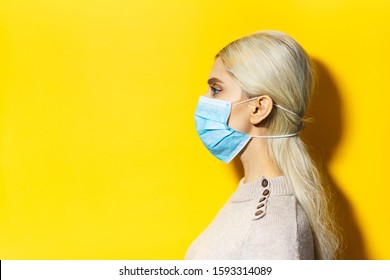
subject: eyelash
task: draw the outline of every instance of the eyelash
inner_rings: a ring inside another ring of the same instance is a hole
[[[213,95],[219,94],[218,93],[222,90],[218,89],[217,89],[211,86],[211,90]],[[217,91],[219,92],[215,92],[215,90]]]

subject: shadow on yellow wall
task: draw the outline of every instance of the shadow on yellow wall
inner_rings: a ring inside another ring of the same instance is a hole
[[[308,144],[309,150],[314,160],[318,163],[325,178],[328,182],[333,198],[333,204],[329,207],[335,207],[334,211],[339,225],[341,230],[342,246],[342,251],[339,258],[344,259],[368,259],[361,230],[354,215],[351,205],[346,196],[342,193],[342,189],[334,179],[329,169],[333,154],[334,154],[343,135],[343,127],[341,94],[331,75],[325,65],[318,60],[314,59],[318,79],[317,83],[316,92],[313,96],[307,112],[306,117],[315,119],[315,121],[306,125],[305,129],[302,133],[302,138],[304,142]],[[239,158],[235,158],[233,162],[237,178],[240,179],[244,176],[243,168]]]
[[[320,163],[325,176],[328,180],[333,197],[333,205],[330,206],[335,208],[336,218],[341,228],[343,241],[343,251],[340,257],[343,259],[368,259],[364,241],[361,230],[354,215],[353,208],[332,174],[329,169],[333,157],[343,136],[344,122],[342,116],[343,105],[342,102],[342,94],[336,84],[331,74],[320,60],[314,60],[316,67],[318,80],[317,93],[313,95],[312,101],[306,116],[313,117],[315,121],[308,130],[303,133],[303,137],[310,146],[313,147],[312,155],[315,160]]]

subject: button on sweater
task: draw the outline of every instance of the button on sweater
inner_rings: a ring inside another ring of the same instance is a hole
[[[269,178],[262,177],[252,183],[244,183],[244,178],[240,182],[238,187],[205,230],[193,241],[186,254],[185,259],[263,259],[268,260],[277,259],[314,259],[314,249],[313,238],[308,219],[305,213],[295,197],[291,186],[285,176]]]

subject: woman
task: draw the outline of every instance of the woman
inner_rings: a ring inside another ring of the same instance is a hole
[[[304,144],[299,137],[299,133],[303,128],[303,117],[313,91],[313,70],[310,58],[301,46],[290,36],[278,31],[263,31],[237,40],[229,44],[218,53],[208,81],[209,89],[205,96],[201,96],[195,113],[197,131],[203,143],[214,156],[227,163],[238,155],[243,165],[245,176],[240,182],[238,187],[208,227],[191,245],[186,254],[186,259],[334,259],[338,242],[327,206],[327,202],[319,174],[308,154]]]

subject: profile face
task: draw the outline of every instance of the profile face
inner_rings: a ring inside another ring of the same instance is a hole
[[[242,89],[237,81],[226,71],[224,66],[222,60],[218,57],[215,61],[212,67],[208,80],[209,88],[205,95],[206,97],[218,99],[228,101],[234,103],[247,99],[244,94]],[[245,133],[248,131],[250,123],[249,120],[250,111],[252,101],[241,105],[232,106],[231,114],[228,120],[228,126],[234,129]]]

